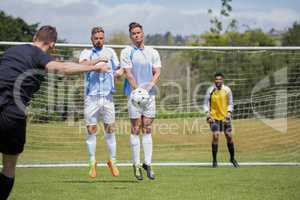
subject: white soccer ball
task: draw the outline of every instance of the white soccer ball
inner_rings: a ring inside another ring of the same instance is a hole
[[[136,89],[131,92],[131,96],[130,96],[132,104],[136,107],[139,108],[143,108],[148,105],[148,104],[150,100],[150,96],[147,90],[146,90],[142,88],[138,88]]]

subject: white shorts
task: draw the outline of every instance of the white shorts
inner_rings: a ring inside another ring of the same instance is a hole
[[[94,95],[96,96],[86,96],[85,99],[84,108],[84,112],[85,120],[87,125],[97,125],[97,124],[100,120],[104,122],[103,123],[107,124],[111,124],[115,122],[115,108],[112,95],[104,96],[105,97],[98,96]]]
[[[129,118],[132,119],[137,119],[143,116],[150,118],[155,118],[156,110],[155,96],[153,95],[150,96],[149,104],[144,108],[138,108],[134,106],[130,100],[130,98],[128,98],[128,108]]]

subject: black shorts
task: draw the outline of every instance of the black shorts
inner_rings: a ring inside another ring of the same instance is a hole
[[[7,115],[7,111],[4,110],[6,109],[0,109],[0,152],[6,154],[12,155],[16,155],[22,153],[24,149],[25,140],[26,136],[26,117],[25,119],[21,119],[10,117]]]
[[[220,132],[224,131],[226,133],[230,133],[232,131],[232,127],[230,122],[227,122],[216,120],[214,122],[210,123],[210,127],[212,132],[218,132],[216,131]]]

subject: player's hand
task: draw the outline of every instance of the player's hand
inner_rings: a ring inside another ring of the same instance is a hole
[[[101,63],[108,63],[108,58],[105,56],[100,56],[100,57],[96,59],[96,64]]]
[[[232,117],[231,112],[228,112],[225,118],[225,122],[228,123],[231,121]]]
[[[141,86],[141,87],[149,92],[154,86],[155,84],[151,82],[148,83]]]
[[[94,70],[93,71],[104,73],[108,72],[112,69],[106,64],[107,63],[101,62],[96,65],[94,65]]]
[[[209,123],[213,123],[214,121],[209,112],[207,115],[207,122]]]
[[[114,73],[114,77],[118,79],[119,78],[124,74],[124,70],[121,68],[119,69],[117,69]]]

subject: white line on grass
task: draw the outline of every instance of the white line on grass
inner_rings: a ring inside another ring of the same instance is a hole
[[[20,168],[53,168],[72,167],[88,167],[88,164],[80,163],[54,163],[52,164],[18,164],[17,167]],[[300,162],[242,162],[241,161],[240,166],[300,166]],[[210,167],[212,163],[208,162],[179,162],[164,162],[162,163],[152,163],[152,166],[175,166],[173,167],[180,166],[197,166]],[[118,166],[123,167],[128,167],[133,165],[130,163],[119,163]],[[233,164],[225,162],[222,162],[217,164],[220,166],[230,166]],[[96,166],[102,167],[106,167],[106,164],[102,163],[98,163],[98,165]],[[1,168],[3,167],[0,164]]]

